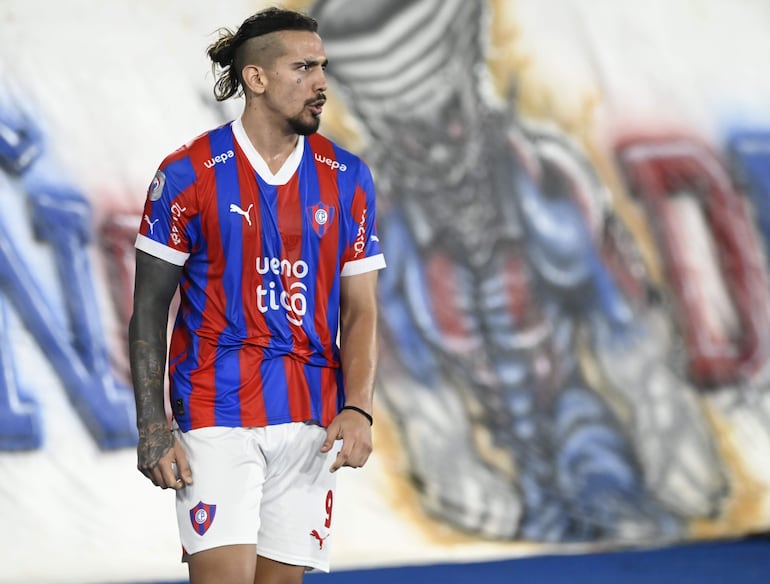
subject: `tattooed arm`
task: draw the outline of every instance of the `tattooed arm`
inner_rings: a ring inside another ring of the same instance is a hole
[[[191,474],[183,451],[170,430],[164,406],[164,381],[167,350],[167,330],[169,306],[178,285],[182,268],[137,250],[133,313],[129,327],[129,352],[136,407],[139,438],[137,449],[139,470],[158,487],[179,489],[192,482]]]

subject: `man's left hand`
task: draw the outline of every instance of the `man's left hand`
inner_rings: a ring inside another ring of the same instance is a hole
[[[372,434],[371,427],[367,419],[358,412],[350,410],[342,410],[332,421],[328,427],[326,439],[321,448],[322,453],[329,452],[333,446],[335,441],[339,439],[343,440],[343,445],[330,469],[332,473],[344,466],[358,468],[364,465],[372,451]]]

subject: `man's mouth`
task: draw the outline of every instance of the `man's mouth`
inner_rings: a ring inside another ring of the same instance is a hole
[[[311,102],[307,104],[308,109],[310,110],[313,115],[317,117],[320,116],[323,110],[323,107],[326,102],[326,98],[322,98]]]

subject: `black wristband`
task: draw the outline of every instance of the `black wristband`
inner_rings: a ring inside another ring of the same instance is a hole
[[[368,421],[371,427],[373,424],[373,418],[371,414],[360,408],[356,406],[350,405],[346,405],[341,408],[341,410],[350,410],[355,411],[364,416]]]

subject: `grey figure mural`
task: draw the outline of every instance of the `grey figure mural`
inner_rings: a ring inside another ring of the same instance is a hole
[[[715,514],[725,487],[708,433],[690,389],[667,370],[657,347],[665,347],[666,331],[643,284],[643,268],[623,227],[607,213],[604,189],[581,151],[560,132],[527,124],[515,114],[515,99],[501,101],[490,92],[485,58],[488,3],[465,0],[316,1],[310,12],[319,18],[328,56],[330,80],[360,122],[379,193],[379,228],[390,265],[381,278],[381,312],[385,332],[380,392],[397,422],[409,457],[409,471],[427,513],[460,529],[490,537],[546,541],[677,538],[686,530],[685,518]],[[686,457],[672,466],[677,447],[666,455],[638,446],[642,438],[654,444],[677,431],[668,414],[660,417],[661,405],[687,430]],[[587,347],[605,382],[604,394],[589,383],[581,366],[581,346]],[[604,259],[614,253],[635,287],[628,295],[620,288]],[[634,415],[624,420],[615,402],[622,402]]]

